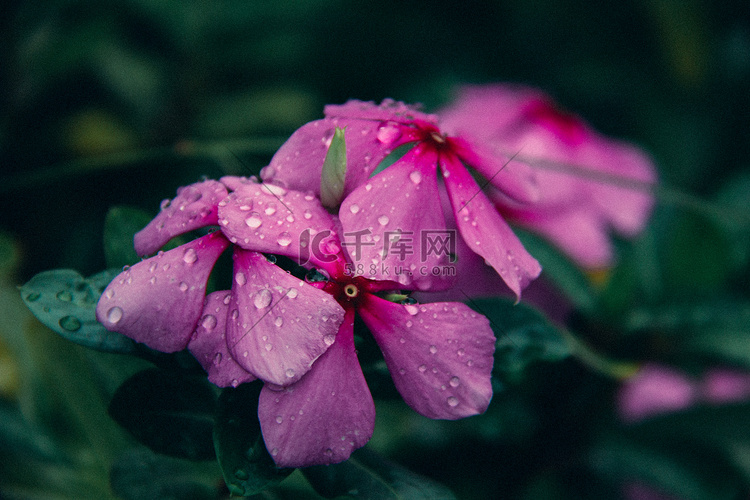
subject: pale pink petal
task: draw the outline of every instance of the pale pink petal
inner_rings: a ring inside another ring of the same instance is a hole
[[[325,248],[321,244],[323,238],[335,237],[333,233],[335,229],[332,217],[313,195],[286,189],[276,185],[252,183],[244,185],[224,200],[219,207],[219,226],[231,242],[245,249],[287,256],[299,261],[321,265],[325,262],[335,260],[335,255],[340,249],[335,248],[332,255],[325,252]]]
[[[164,352],[174,352],[185,348],[201,315],[208,277],[217,259],[229,244],[220,232],[215,232],[145,260],[124,271],[113,280],[101,296],[96,309],[97,318],[108,330],[121,333],[156,350]]]
[[[451,285],[453,274],[444,271],[450,264],[451,257],[448,244],[437,244],[435,238],[450,238],[442,211],[436,173],[437,155],[428,145],[417,145],[398,161],[355,190],[342,204],[339,215],[344,231],[344,245],[355,267],[361,265],[364,277],[369,279],[398,281],[404,288],[429,289],[445,289]],[[455,241],[455,230],[451,238]]]
[[[294,277],[270,262],[261,254],[234,248],[234,275],[227,333],[228,348],[234,359],[245,369],[265,381],[280,385],[288,385],[298,380],[308,371],[315,360],[332,345],[344,315],[343,308],[328,294]]]
[[[451,302],[416,305],[400,305],[368,294],[365,302],[358,311],[375,338],[382,351],[395,385],[406,402],[421,415],[436,419],[457,419],[485,412],[492,396],[491,374],[495,344],[495,338],[488,320],[464,304]]]
[[[220,387],[236,386],[257,379],[253,375],[236,363],[228,351],[226,339],[226,330],[231,291],[225,290],[215,292],[206,296],[202,315],[192,336],[187,346],[189,350],[207,373],[209,381]]]
[[[203,227],[217,224],[217,204],[228,195],[226,187],[219,182],[212,180],[207,180],[202,182],[179,188],[176,196],[170,203],[167,199],[162,204],[162,210],[147,226],[136,234],[134,238],[135,251],[140,255],[147,255],[155,252],[175,236]]]
[[[340,328],[335,342],[315,363],[310,371],[296,383],[278,391],[267,383],[260,395],[258,413],[265,444],[278,467],[302,467],[338,463],[348,459],[353,451],[365,445],[372,435],[375,419],[375,408],[356,355],[353,339],[353,312],[350,310]]]
[[[347,159],[347,168],[343,196],[347,195],[358,186],[364,183],[382,160],[397,147],[412,140],[410,129],[398,123],[333,117],[308,123],[297,130],[277,152],[261,173],[263,180],[278,182],[292,189],[309,190],[319,197],[322,167],[336,127],[342,128],[346,127],[345,136]]]
[[[696,383],[680,372],[669,367],[661,365],[646,365],[635,375],[625,382],[618,395],[618,409],[622,420],[629,423],[636,422],[655,415],[682,410],[696,403],[697,399]]]
[[[508,225],[501,217],[474,180],[460,163],[442,164],[445,182],[459,231],[470,249],[484,258],[500,275],[508,286],[519,298],[524,287],[541,273],[541,266],[526,250]]]

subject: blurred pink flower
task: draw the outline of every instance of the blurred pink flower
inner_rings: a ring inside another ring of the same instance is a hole
[[[510,157],[459,136],[448,136],[437,127],[437,116],[422,113],[404,103],[387,100],[378,105],[371,102],[351,101],[341,106],[326,106],[324,119],[309,123],[298,129],[280,149],[261,174],[263,178],[299,189],[319,186],[323,161],[335,129],[346,127],[347,172],[339,215],[344,231],[348,233],[365,232],[365,243],[353,259],[375,266],[374,279],[389,279],[377,269],[401,266],[439,268],[447,263],[442,257],[390,252],[382,246],[407,237],[420,237],[419,230],[446,231],[446,223],[439,190],[446,189],[451,208],[449,213],[468,248],[489,263],[518,298],[522,289],[542,271],[538,262],[528,254],[509,226],[498,213],[466,166],[470,166],[498,191],[522,204],[538,199],[533,171],[527,165],[510,161]],[[400,283],[424,290],[450,286],[449,280],[444,282],[429,273],[423,274],[400,274]],[[379,163],[396,148],[409,143],[414,145],[403,157],[384,170],[372,176]]]
[[[627,237],[635,236],[645,225],[653,204],[653,195],[642,189],[657,180],[653,162],[642,151],[631,145],[605,137],[594,130],[580,118],[561,111],[547,95],[533,88],[506,84],[460,87],[456,100],[440,111],[442,130],[448,134],[460,136],[473,144],[480,144],[500,155],[517,155],[516,160],[533,165],[537,199],[518,200],[497,189],[492,189],[491,197],[501,214],[509,221],[536,231],[557,245],[584,268],[600,268],[612,264],[613,254],[608,232],[613,230]]]

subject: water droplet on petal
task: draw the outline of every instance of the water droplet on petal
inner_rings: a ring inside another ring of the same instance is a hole
[[[290,233],[288,232],[281,232],[277,238],[277,242],[280,246],[285,247],[289,246],[292,242],[292,237]]]
[[[359,205],[355,204],[351,204],[353,205],[350,205],[349,209],[352,214],[357,214],[360,210],[360,209]]]
[[[283,417],[279,415],[280,416],[276,416],[275,421],[279,424],[281,424],[283,421]]]
[[[80,329],[82,325],[79,319],[73,316],[65,316],[59,320],[59,324],[63,329],[67,331],[74,332]]]
[[[264,190],[267,192],[277,196],[283,196],[288,192],[285,188],[276,184],[265,183],[263,186]]]
[[[291,378],[293,378],[295,375],[295,370],[294,370],[290,368],[285,371],[285,373],[286,377]]]
[[[413,316],[417,314],[419,311],[419,307],[413,304],[405,304],[404,307],[407,312],[411,315]]]
[[[280,327],[283,325],[283,319],[280,315],[279,317],[276,317],[276,319],[274,321],[275,326]]]
[[[423,364],[419,366],[418,369],[419,372],[422,373],[426,372],[427,368],[426,365]]]
[[[400,128],[392,124],[384,124],[379,127],[377,134],[377,138],[381,143],[386,144],[390,144],[397,140],[401,135]]]
[[[369,192],[370,191],[371,191],[373,187],[372,184],[369,183],[365,185],[365,190]]]
[[[296,288],[290,288],[287,293],[286,296],[291,299],[293,299],[297,297],[298,296],[298,292]]]
[[[312,218],[312,214],[310,210],[309,209],[305,209],[305,210],[303,213],[303,217],[307,220],[311,219]]]
[[[452,396],[447,398],[447,402],[450,407],[455,407],[459,404],[459,400],[456,397]]]
[[[119,307],[116,306],[108,310],[107,319],[109,323],[116,324],[121,320],[123,316],[123,310]]]
[[[436,354],[437,352],[437,347],[435,345],[431,345],[429,348],[429,352],[432,354]]]
[[[272,301],[272,292],[268,289],[265,288],[258,291],[253,298],[253,304],[257,309],[261,309],[266,307],[270,305]]]
[[[245,219],[245,224],[249,227],[254,229],[259,227],[262,223],[262,220],[260,214],[256,212],[251,212],[248,218]]]
[[[185,282],[181,282],[179,285],[179,290],[183,292],[185,292],[187,291],[189,287]]]
[[[242,272],[238,272],[235,276],[235,282],[240,286],[244,286],[247,281],[246,275]]]
[[[198,258],[196,250],[193,248],[190,248],[186,249],[183,255],[183,261],[188,264],[192,264],[196,262]]]
[[[104,294],[107,299],[111,299],[114,295],[114,290],[110,289],[107,289]],[[27,297],[27,300],[33,300],[29,297]],[[38,293],[37,296],[34,300],[38,299]]]
[[[268,207],[264,210],[265,214],[270,216],[275,214],[276,210],[276,206],[274,203],[270,203]]]
[[[331,346],[335,341],[335,336],[333,335],[328,335],[324,336],[323,340],[326,346]]]
[[[459,377],[455,376],[454,376],[450,379],[449,383],[451,387],[455,388],[459,386],[460,385],[460,381]]]
[[[216,366],[219,366],[222,360],[222,354],[217,352],[214,356],[213,360],[213,364]]]
[[[286,217],[287,222],[292,223],[296,220],[295,219],[293,215],[291,214]]]
[[[420,183],[422,179],[422,173],[416,170],[412,171],[409,175],[411,182],[415,184],[415,185]]]
[[[203,318],[202,317],[201,324],[203,328],[209,331],[216,327],[217,323],[217,319],[214,315],[210,314],[206,314]]]
[[[381,215],[378,219],[379,224],[383,226],[384,226],[388,224],[390,220],[388,216],[385,215]]]

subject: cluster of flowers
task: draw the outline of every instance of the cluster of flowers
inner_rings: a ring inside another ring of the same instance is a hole
[[[456,102],[438,115],[424,114],[414,107],[390,100],[379,104],[357,101],[325,108],[325,118],[306,124],[294,133],[261,172],[261,178],[226,177],[185,186],[134,239],[138,254],[150,257],[124,270],[106,289],[97,306],[97,317],[104,326],[165,353],[188,349],[204,367],[211,382],[224,388],[259,379],[264,383],[257,412],[266,446],[278,467],[295,467],[341,462],[371,438],[376,410],[357,359],[354,341],[354,317],[357,312],[380,347],[396,388],[411,408],[431,419],[457,419],[484,412],[489,403],[495,338],[488,319],[458,301],[417,303],[410,295],[457,289],[456,297],[470,296],[476,277],[445,271],[474,261],[481,274],[502,280],[516,296],[542,271],[537,261],[526,251],[509,226],[508,220],[545,235],[584,267],[605,267],[613,257],[607,233],[613,229],[629,236],[642,228],[652,203],[648,195],[568,173],[541,168],[512,156],[522,151],[522,156],[650,183],[655,175],[650,161],[634,147],[602,137],[579,119],[561,113],[544,94],[527,88],[499,85],[464,88]],[[218,257],[231,246],[234,266],[231,289],[207,293],[207,281]],[[335,132],[345,133],[346,168],[336,187],[323,169]],[[172,237],[206,227],[218,229],[170,251],[159,251]],[[272,256],[283,256],[303,267],[307,275],[283,270]],[[409,150],[384,170],[380,163],[398,148]]]

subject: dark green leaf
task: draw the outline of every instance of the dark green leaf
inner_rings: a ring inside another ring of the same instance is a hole
[[[750,303],[743,300],[717,298],[709,301],[689,301],[677,302],[657,307],[635,309],[627,316],[625,322],[626,329],[647,338],[651,344],[658,345],[668,356],[698,359],[710,364],[718,361],[750,368]]]
[[[259,383],[243,384],[236,388],[225,388],[219,398],[216,422],[213,435],[217,458],[222,469],[227,486],[233,495],[247,496],[259,493],[269,486],[279,483],[295,470],[293,469],[281,469],[276,467],[264,444],[257,415],[258,398],[263,384]]]
[[[580,269],[566,256],[550,243],[538,236],[528,232],[513,228],[526,249],[539,261],[543,270],[542,276],[547,278],[565,294],[577,308],[587,311],[591,310],[595,307],[597,299],[596,294],[589,280]]]
[[[455,498],[454,494],[447,488],[429,479],[416,474],[401,466],[386,460],[376,454],[365,449],[361,449],[353,454],[352,458],[340,464],[325,466],[315,466],[301,470],[318,493],[326,498],[331,498],[343,496],[358,499],[450,500]]]
[[[510,300],[502,298],[474,299],[468,303],[475,310],[485,315],[488,319],[497,339],[493,372],[502,377],[518,375],[530,363],[538,360],[557,361],[567,357],[570,353],[569,346],[562,334],[539,312],[524,304],[515,304]]]
[[[28,282],[20,287],[22,298],[33,314],[45,325],[65,338],[78,344],[101,351],[124,353],[134,352],[134,342],[121,334],[107,331],[96,319],[95,312],[96,305],[103,290],[119,271],[107,270],[85,279],[75,270],[59,269],[42,272],[36,275]]]
[[[403,144],[392,151],[389,155],[384,158],[376,168],[369,176],[372,177],[378,174],[396,162],[407,153],[410,149],[414,147],[415,143],[407,143]]]
[[[212,434],[213,430],[216,399],[212,386],[203,377],[182,375],[178,372],[156,369],[147,369],[134,375],[119,387],[110,403],[108,411],[111,417],[141,442],[156,452],[191,460],[212,459],[215,455]]]
[[[123,454],[115,461],[110,472],[110,482],[113,492],[120,498],[124,500],[179,500],[183,499],[200,500],[214,500],[219,496],[215,488],[202,481],[197,477],[195,464],[174,458],[156,455],[148,450],[138,450],[134,449]]]
[[[140,209],[124,206],[114,206],[108,212],[105,220],[104,231],[104,251],[107,266],[111,268],[120,268],[127,265],[131,265],[141,260],[134,250],[133,238],[135,234],[146,226],[152,218],[148,213]]]

